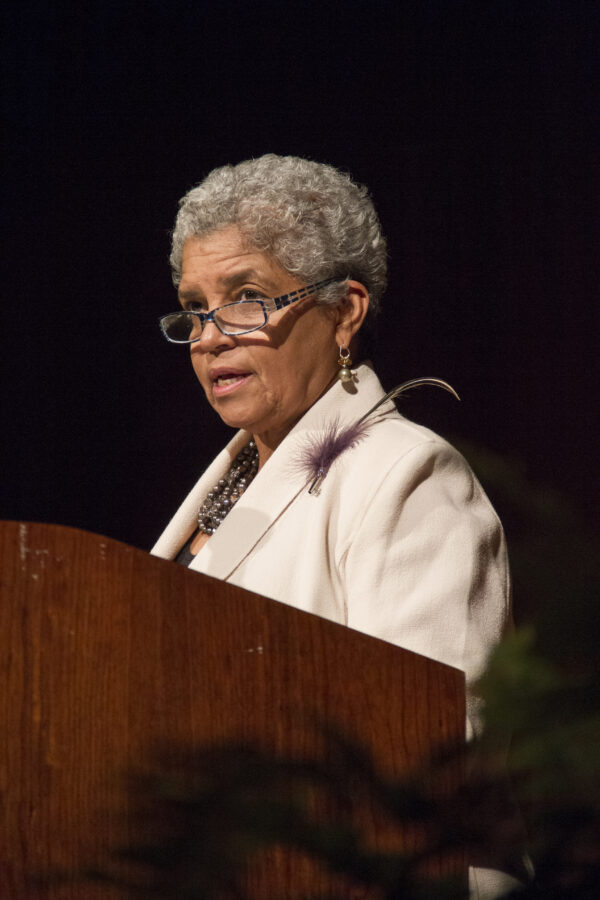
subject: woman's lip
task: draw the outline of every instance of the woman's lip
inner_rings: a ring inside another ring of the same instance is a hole
[[[221,383],[218,381],[213,382],[213,386],[212,387],[214,396],[221,396],[232,393],[242,386],[252,375],[248,373],[244,374],[239,373],[227,373],[227,379],[228,383]]]

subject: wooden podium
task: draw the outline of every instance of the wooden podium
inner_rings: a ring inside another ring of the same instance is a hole
[[[315,752],[314,737],[305,724],[316,716],[361,741],[385,774],[396,775],[423,762],[432,747],[461,737],[464,731],[464,678],[461,672],[363,634],[164,561],[110,539],[64,527],[36,524],[0,523],[0,664],[2,672],[0,766],[0,897],[4,900],[32,900],[28,875],[58,868],[73,870],[91,853],[117,844],[128,808],[122,774],[140,768],[156,745],[167,740],[187,749],[232,738],[257,743],[279,753],[303,757]],[[327,891],[327,875],[292,859],[257,871],[249,896],[282,900]],[[81,883],[51,888],[43,895],[54,900],[97,900],[117,895]],[[372,846],[378,847],[377,825],[373,822]],[[439,863],[438,875],[457,862]],[[348,898],[367,894],[347,892]]]

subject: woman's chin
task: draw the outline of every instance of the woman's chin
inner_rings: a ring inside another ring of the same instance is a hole
[[[215,411],[226,425],[232,428],[246,430],[254,434],[256,428],[260,423],[256,415],[246,408],[240,408],[240,404],[228,403],[215,399],[211,404]]]

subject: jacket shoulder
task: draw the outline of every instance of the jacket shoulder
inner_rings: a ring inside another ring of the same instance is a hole
[[[460,465],[469,469],[468,464],[460,452],[445,439],[430,429],[405,418],[399,413],[386,416],[374,422],[356,448],[355,461],[356,466],[367,456],[372,460],[374,472],[381,471],[385,467],[394,465],[404,460],[408,466],[413,461],[442,456],[452,458]]]
[[[492,521],[497,517],[484,491],[468,463],[459,451],[438,434],[401,416],[392,414],[374,423],[357,446],[341,455],[332,468],[325,482],[330,479],[329,492],[332,503],[337,494],[337,500],[351,517],[364,515],[366,508],[385,506],[394,500],[399,510],[407,498],[416,491],[422,496],[428,496],[432,505],[446,504],[457,512],[476,509]]]

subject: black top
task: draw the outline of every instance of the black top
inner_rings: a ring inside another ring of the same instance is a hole
[[[196,536],[196,532],[194,532],[180,550],[175,559],[176,563],[189,567],[190,564],[195,557],[190,548],[193,541]]]

